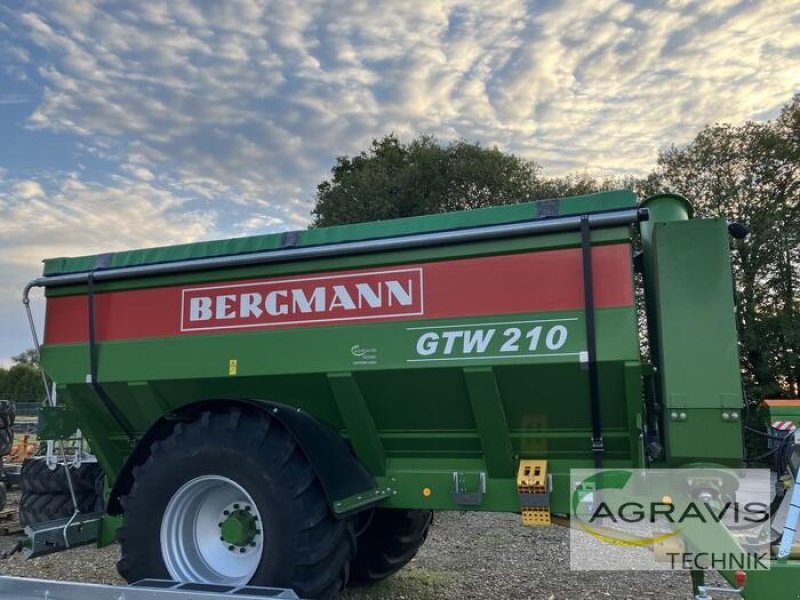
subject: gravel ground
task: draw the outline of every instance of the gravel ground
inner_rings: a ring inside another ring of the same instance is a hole
[[[570,572],[568,551],[569,531],[562,527],[522,528],[517,515],[488,513],[438,513],[428,541],[411,564],[396,575],[374,586],[349,590],[343,600],[395,599],[400,600],[459,600],[476,598],[557,600],[601,598],[630,599],[656,598],[663,600],[692,598],[688,574],[677,572]],[[17,554],[0,564],[1,574],[115,584],[123,583],[114,566],[120,550],[116,544],[103,549],[88,546],[28,561]],[[0,539],[0,551],[12,547],[19,538],[10,536]]]

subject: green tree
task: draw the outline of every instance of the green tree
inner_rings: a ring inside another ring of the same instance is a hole
[[[598,180],[588,174],[580,174],[559,178],[542,178],[540,167],[535,163],[493,148],[485,148],[476,143],[458,141],[443,145],[432,136],[419,136],[406,145],[392,134],[373,141],[369,149],[354,156],[340,156],[331,170],[332,176],[317,186],[312,226],[316,227],[395,218],[476,208],[597,191],[619,185],[614,179]]]
[[[657,168],[641,187],[649,193],[668,190],[682,193],[692,200],[699,215],[709,217],[722,216],[733,222],[741,222],[747,226],[750,234],[742,240],[731,239],[731,248],[737,288],[738,317],[745,382],[752,402],[770,396],[797,396],[800,392],[800,300],[798,282],[800,278],[800,94],[786,105],[775,120],[767,122],[747,122],[738,126],[719,124],[704,128],[687,147],[673,147],[660,154]]]
[[[19,354],[12,357],[12,362],[16,364],[31,364],[33,365],[38,364],[38,356],[36,350],[33,348],[31,348]]]
[[[0,399],[9,399],[25,401],[36,401],[40,400],[45,396],[41,373],[36,366],[28,364],[17,364],[6,370],[1,370],[4,372],[0,379]]]
[[[41,370],[39,369],[35,351],[31,349],[11,358],[14,364],[8,369],[0,369],[0,399],[7,399],[23,401],[38,401],[44,398],[45,393]]]

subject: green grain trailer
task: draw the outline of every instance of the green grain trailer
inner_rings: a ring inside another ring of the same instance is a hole
[[[702,463],[734,468],[742,463],[741,392],[726,221],[691,219],[691,205],[679,196],[662,195],[638,205],[633,193],[621,191],[424,217],[46,261],[43,276],[28,286],[46,287],[47,307],[41,363],[56,385],[57,405],[44,411],[43,436],[66,437],[79,427],[108,478],[108,511],[102,522],[79,516],[53,530],[35,531],[34,543],[55,548],[96,535],[121,541],[120,573],[129,581],[153,578],[229,586],[268,585],[294,589],[301,597],[332,598],[349,580],[364,584],[389,575],[410,560],[425,537],[434,510],[517,511],[528,524],[549,523],[552,515],[569,515],[569,469],[597,467],[676,467]],[[751,572],[745,593],[748,598],[797,597],[800,568],[786,560],[766,572]],[[638,273],[642,273],[651,359],[642,360],[636,306]],[[635,256],[634,238],[639,232],[642,251]]]

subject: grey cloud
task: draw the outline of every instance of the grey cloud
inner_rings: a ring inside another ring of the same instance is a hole
[[[0,178],[0,309],[0,321],[3,325],[3,337],[0,341],[0,356],[4,359],[31,345],[20,300],[22,289],[26,282],[40,275],[42,259],[57,256],[72,256],[144,245],[162,245],[215,236],[217,217],[210,209],[192,208],[190,199],[173,190],[139,179],[117,177],[107,184],[84,181],[78,175],[52,175],[38,180],[19,180],[6,176]],[[42,304],[37,295],[34,307],[40,324]]]
[[[104,134],[121,147],[136,142],[138,152],[187,176],[203,174],[233,187],[243,180],[255,186],[300,181],[307,197],[335,155],[359,149],[372,137],[390,130],[411,134],[419,131],[485,141],[536,159],[557,171],[579,164],[594,170],[643,171],[653,162],[658,146],[685,140],[691,131],[718,117],[745,119],[787,99],[798,83],[797,69],[770,60],[797,61],[798,39],[782,32],[793,15],[765,4],[721,1],[697,4],[611,1],[526,4],[520,1],[371,3],[366,1],[292,4],[281,2],[143,3],[135,12],[126,3],[42,3],[21,17],[33,42],[52,52],[41,76],[49,83],[44,99],[30,119],[33,126],[70,130],[87,137]],[[730,97],[725,114],[719,116],[720,99]]]

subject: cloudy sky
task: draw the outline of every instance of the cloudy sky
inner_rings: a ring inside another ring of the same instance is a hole
[[[297,228],[307,225],[315,185],[324,178],[337,155],[360,151],[374,137],[393,131],[406,139],[418,133],[478,141],[538,161],[549,175],[581,170],[611,174],[644,173],[653,165],[659,148],[687,142],[704,123],[772,118],[800,87],[800,2],[796,0],[528,1],[496,0],[372,2],[360,0],[297,1],[44,1],[0,0],[0,363],[30,345],[19,297],[24,282],[38,275],[42,258]]]

